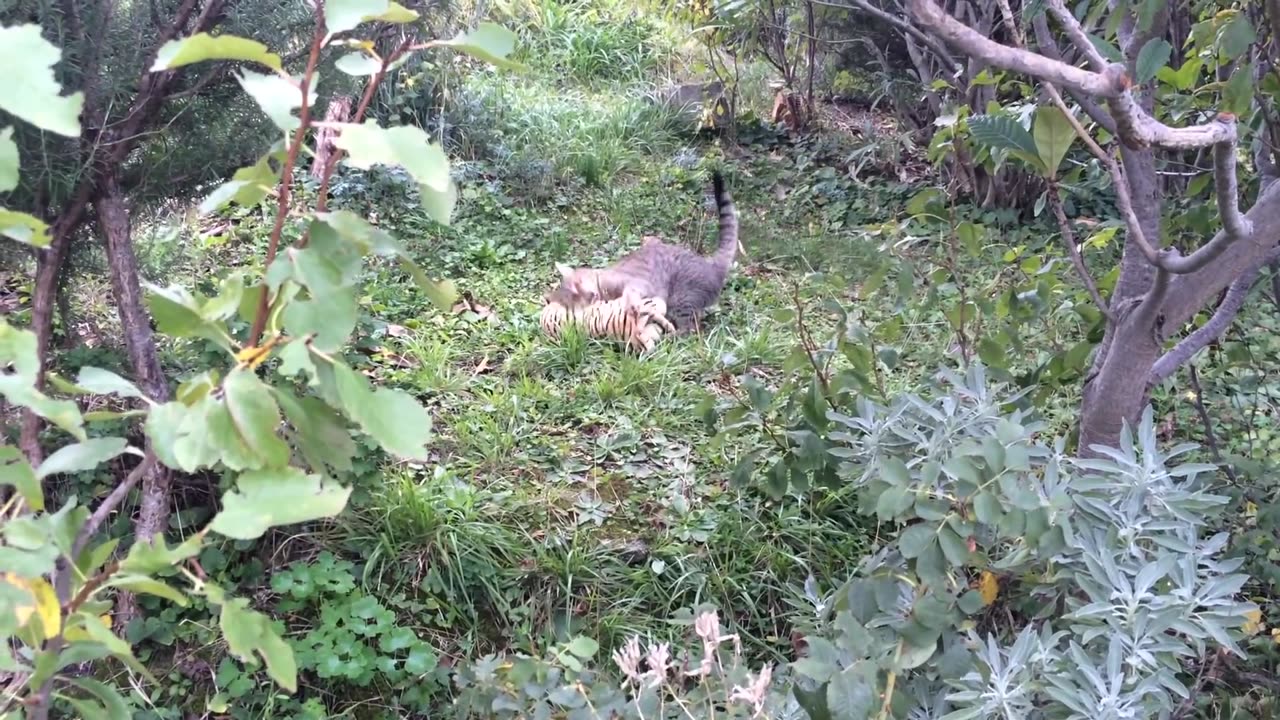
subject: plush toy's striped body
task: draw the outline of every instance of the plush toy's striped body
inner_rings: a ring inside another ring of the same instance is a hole
[[[567,324],[580,325],[591,337],[624,341],[628,348],[639,351],[651,351],[664,332],[674,332],[674,328],[667,318],[665,302],[660,298],[650,297],[638,301],[628,295],[613,300],[596,302],[583,306],[571,308],[556,302],[549,302],[542,309],[540,319],[542,330],[551,337],[558,338]]]

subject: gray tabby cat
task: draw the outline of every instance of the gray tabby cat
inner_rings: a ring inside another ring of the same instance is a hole
[[[713,190],[719,218],[719,239],[717,251],[709,257],[702,256],[685,247],[665,243],[655,238],[646,238],[642,246],[606,269],[573,268],[557,262],[557,268],[563,277],[560,285],[545,298],[549,301],[569,306],[589,304],[599,300],[611,300],[625,295],[633,298],[658,297],[666,302],[668,318],[681,334],[696,328],[706,309],[716,301],[722,291],[739,245],[736,210],[720,172],[713,175]]]

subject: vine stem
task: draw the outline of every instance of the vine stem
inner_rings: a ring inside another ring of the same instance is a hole
[[[891,704],[895,688],[897,675],[896,671],[891,670],[887,677],[883,700],[880,712],[878,716],[878,720],[887,720],[890,716]],[[896,667],[900,661],[905,643],[905,639],[900,638],[896,647],[894,657],[894,666]]]
[[[314,35],[306,68],[300,89],[302,95],[299,126],[295,131],[287,152],[286,159],[282,168],[276,215],[269,241],[266,259],[267,270],[276,257],[286,217],[290,208],[292,177],[297,158],[311,124],[311,109],[309,94],[325,36],[324,0],[316,0],[315,7],[316,18]],[[269,306],[268,289],[264,281],[247,347],[256,347],[260,341],[266,324]]]

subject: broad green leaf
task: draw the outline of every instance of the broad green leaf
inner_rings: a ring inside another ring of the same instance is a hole
[[[203,543],[203,535],[194,535],[183,542],[172,547],[167,546],[162,534],[158,533],[150,541],[140,540],[131,545],[126,558],[122,561],[119,569],[122,573],[146,576],[174,566],[200,553]]]
[[[212,530],[230,538],[242,540],[257,539],[270,528],[336,516],[345,506],[351,490],[332,483],[325,483],[319,475],[308,475],[292,467],[245,472],[238,480],[236,488],[223,496],[223,509],[214,518],[210,526]]]
[[[1227,61],[1234,60],[1246,53],[1256,40],[1256,33],[1248,18],[1244,13],[1236,11],[1234,15],[1220,31],[1218,49]]]
[[[957,567],[965,565],[969,558],[970,554],[965,540],[958,535],[951,527],[944,525],[938,533],[939,542],[944,554],[951,565]]]
[[[74,402],[51,399],[35,389],[34,385],[39,369],[39,362],[36,350],[35,334],[28,330],[15,328],[0,317],[0,368],[5,368],[6,372],[0,372],[0,395],[13,404],[30,409],[39,416],[52,422],[79,440],[84,440],[83,418],[78,407]]]
[[[215,36],[203,32],[186,38],[167,42],[160,49],[151,70],[155,71],[170,70],[190,64],[210,60],[234,60],[254,62],[264,65],[274,70],[281,70],[282,66],[280,57],[272,52],[263,44],[249,39],[227,34]]]
[[[389,12],[391,3],[387,0],[328,0],[325,4],[325,24],[330,37],[334,35],[354,29],[363,22],[372,20],[385,13]]]
[[[279,175],[272,167],[270,161],[271,155],[266,155],[253,165],[238,169],[233,175],[232,179],[222,184],[203,200],[198,209],[201,215],[211,213],[233,202],[243,207],[255,206],[268,196],[279,182]]]
[[[568,651],[579,658],[586,659],[593,657],[600,647],[597,642],[591,638],[579,635],[574,637],[566,647]]]
[[[935,527],[931,523],[921,522],[910,526],[903,531],[898,539],[898,549],[905,558],[910,559],[918,557],[923,553],[928,546],[934,542],[937,535]]]
[[[378,21],[399,24],[404,24],[416,21],[420,16],[417,11],[407,8],[393,0],[388,3],[388,10],[371,19]]]
[[[146,434],[152,443],[151,448],[162,464],[173,469],[182,469],[183,465],[176,452],[176,444],[180,436],[180,430],[189,408],[181,402],[171,401],[151,408],[144,425]]]
[[[263,74],[248,70],[242,70],[237,79],[242,87],[252,98],[278,129],[288,133],[299,127],[301,120],[292,113],[302,105],[301,78],[290,81],[277,74]],[[315,104],[315,76],[306,101],[310,107]]]
[[[970,134],[975,141],[992,148],[1014,150],[1032,157],[1039,157],[1034,137],[1012,117],[1005,115],[979,115],[969,118],[968,125]]]
[[[420,203],[431,218],[439,224],[447,226],[451,224],[452,215],[457,205],[458,195],[455,183],[450,179],[445,190],[439,191],[425,184],[419,185]]]
[[[332,368],[337,396],[346,415],[390,453],[408,459],[425,460],[428,456],[426,445],[431,433],[431,416],[415,399],[403,391],[384,388],[372,389],[364,377],[345,365],[334,362]]]
[[[352,52],[344,55],[335,62],[335,67],[343,73],[358,77],[375,75],[381,68],[383,61],[364,52]]]
[[[421,644],[411,649],[404,663],[404,670],[411,674],[420,676],[432,672],[438,665],[438,658],[435,652],[428,646]]]
[[[881,464],[881,477],[887,482],[895,486],[903,486],[908,485],[911,481],[910,471],[902,461],[895,457],[886,457]]]
[[[833,676],[826,688],[827,704],[833,720],[865,720],[874,717],[879,708],[878,697],[878,670],[874,662],[866,660],[858,660]]]
[[[188,600],[181,592],[159,580],[142,575],[124,574],[117,574],[110,579],[106,586],[120,588],[135,593],[143,593],[165,598],[183,607],[187,606]]]
[[[133,715],[121,694],[114,688],[98,680],[86,677],[79,677],[71,680],[73,684],[94,696],[99,700],[106,713],[106,717],[110,720],[130,720]]]
[[[1243,117],[1248,114],[1254,100],[1254,67],[1252,62],[1242,64],[1235,68],[1223,91],[1221,109]]]
[[[340,290],[330,290],[312,294],[310,299],[292,301],[285,310],[283,318],[285,330],[293,337],[313,336],[312,345],[321,353],[334,353],[343,347],[356,327],[359,307],[354,288],[345,288]]]
[[[144,282],[147,293],[148,306],[160,332],[176,337],[203,337],[225,344],[225,326],[208,320],[202,314],[201,302],[183,287],[175,285],[163,288]]]
[[[988,525],[996,525],[1003,515],[1003,508],[994,494],[988,491],[983,491],[977,495],[974,501],[974,508],[976,517],[979,522]]]
[[[507,59],[515,47],[516,39],[515,33],[497,24],[490,22],[482,22],[473,30],[462,33],[450,40],[436,42],[435,44],[450,47],[497,66],[512,69],[523,69],[521,65]]]
[[[76,376],[76,384],[92,393],[99,395],[117,395],[128,398],[139,398],[144,397],[141,390],[135,385],[109,370],[93,367],[81,367],[79,375]]]
[[[1043,106],[1036,109],[1033,125],[1034,140],[1037,148],[1038,157],[1051,178],[1056,177],[1060,164],[1076,138],[1075,132],[1066,116],[1055,106]]]
[[[45,248],[49,246],[51,239],[48,233],[49,229],[48,225],[39,219],[27,213],[9,210],[0,206],[0,234],[18,242],[38,248]]]
[[[6,446],[0,446],[0,486],[11,486],[16,490],[30,508],[35,511],[42,511],[45,507],[44,498],[40,481],[32,468],[20,451],[15,448]]]
[[[92,438],[79,443],[64,446],[46,458],[36,470],[37,477],[42,479],[55,474],[74,473],[92,470],[102,463],[114,458],[123,453],[128,445],[124,438],[108,437],[106,438]]]
[[[314,473],[324,473],[330,468],[336,472],[350,471],[357,448],[340,415],[318,398],[311,396],[298,397],[286,388],[271,387],[289,423],[294,429],[294,442]]]
[[[223,603],[221,607],[220,624],[230,652],[243,662],[256,664],[259,654],[265,662],[268,674],[280,686],[291,693],[296,691],[297,666],[291,648],[272,628],[270,619],[261,613],[247,609],[248,601],[243,598],[236,598]]]
[[[14,130],[11,126],[0,130],[0,192],[9,192],[17,188],[19,182],[20,166],[18,147],[12,138]]]
[[[155,678],[145,666],[141,665],[133,654],[129,644],[114,634],[104,621],[99,616],[87,613],[82,610],[74,615],[87,637],[104,646],[116,657],[124,662],[152,682],[156,682]]]
[[[107,711],[101,704],[80,698],[67,696],[63,695],[62,698],[76,710],[76,717],[86,720],[111,720]]]
[[[80,91],[68,96],[61,96],[61,88],[52,69],[60,60],[62,53],[57,47],[42,37],[40,25],[24,24],[10,27],[0,26],[0,68],[4,68],[4,76],[0,83],[0,108],[44,130],[68,137],[78,137],[81,132],[79,117],[83,109],[84,95]]]
[[[250,369],[236,367],[227,377],[223,385],[225,401],[228,413],[240,442],[259,459],[259,463],[250,467],[281,467],[288,463],[290,453],[287,445],[277,435],[280,422],[279,410],[268,388]]]
[[[1162,38],[1152,38],[1144,44],[1137,58],[1135,68],[1136,81],[1140,84],[1144,84],[1156,77],[1157,71],[1166,66],[1172,54],[1172,45]]]
[[[341,124],[339,133],[334,140],[334,145],[348,152],[347,163],[361,169],[368,169],[376,165],[391,165],[403,167],[418,183],[440,192],[446,192],[450,181],[448,160],[442,148],[431,142],[426,132],[419,128],[407,126],[381,128],[373,120],[360,124]]]

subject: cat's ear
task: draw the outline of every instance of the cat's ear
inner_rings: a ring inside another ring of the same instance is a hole
[[[556,262],[555,266],[558,272],[566,279],[571,277],[574,271],[572,267],[564,263]]]

